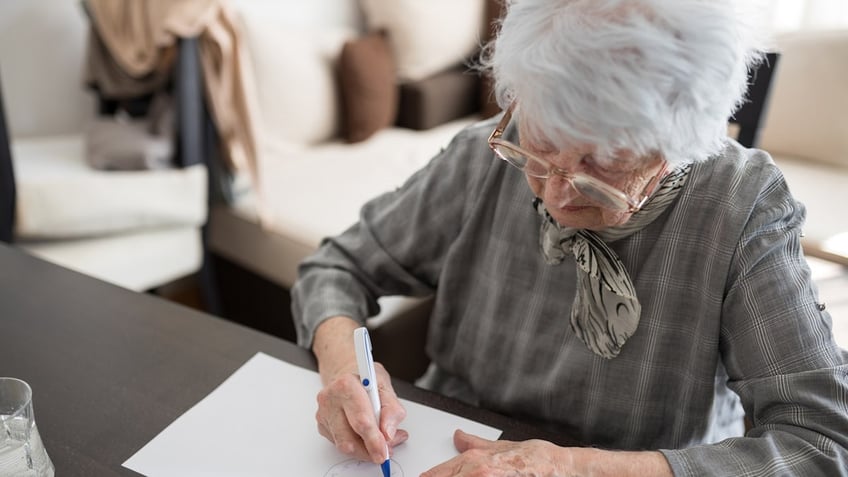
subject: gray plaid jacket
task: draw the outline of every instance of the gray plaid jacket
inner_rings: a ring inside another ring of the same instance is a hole
[[[586,443],[610,449],[661,449],[677,475],[848,475],[848,354],[834,343],[829,312],[819,310],[817,292],[799,244],[805,213],[766,152],[745,149],[730,140],[722,154],[695,165],[676,203],[642,231],[610,244],[630,272],[643,308],[640,324],[617,358],[606,360],[589,351],[570,329],[569,315],[576,287],[573,258],[555,266],[546,265],[539,248],[540,217],[532,207],[533,196],[521,172],[494,158],[485,141],[495,122],[491,119],[467,129],[402,187],[364,205],[360,221],[340,236],[325,240],[320,250],[301,265],[299,279],[291,292],[300,345],[309,347],[317,326],[329,316],[346,315],[362,321],[376,311],[378,295],[436,295],[426,348],[433,362],[424,385],[490,409],[536,421],[562,430]],[[742,415],[747,414],[754,425],[743,438]]]

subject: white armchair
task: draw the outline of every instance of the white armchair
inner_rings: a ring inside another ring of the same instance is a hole
[[[151,290],[200,270],[203,261],[201,228],[207,216],[207,173],[203,163],[156,171],[104,171],[92,169],[85,160],[84,132],[96,115],[96,95],[84,89],[82,78],[88,22],[79,3],[65,0],[4,0],[0,5],[0,171],[0,238],[47,260],[135,291]],[[185,139],[200,141],[199,118],[194,126],[182,110],[178,125],[197,127],[193,132],[182,128],[177,148],[184,160],[195,151]],[[194,91],[178,91],[182,100],[202,108],[199,88]]]

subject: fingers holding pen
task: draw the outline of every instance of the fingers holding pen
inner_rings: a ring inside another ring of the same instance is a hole
[[[406,410],[402,405],[392,386],[391,379],[388,373],[380,363],[375,363],[375,369],[378,376],[378,391],[380,398],[381,405],[380,428],[390,445],[396,445],[406,440],[406,438],[394,444],[399,425],[406,417]]]
[[[388,457],[385,453],[408,439],[408,433],[398,430],[398,426],[406,416],[406,412],[397,397],[391,383],[391,379],[388,373],[380,363],[374,363],[374,371],[376,375],[377,389],[380,399],[379,426],[377,426],[373,410],[363,411],[361,405],[361,401],[345,401],[345,414],[352,429],[361,436],[371,460],[377,463],[381,463]]]
[[[405,431],[397,430],[390,436],[383,425],[378,427],[370,401],[356,374],[350,373],[342,373],[329,381],[325,387],[317,394],[318,408],[316,415],[319,433],[332,442],[340,452],[358,459],[378,463],[385,460],[387,444],[390,448],[403,442],[409,437]],[[405,412],[396,397],[392,398],[387,395],[380,421],[390,423],[395,428],[405,416]],[[394,395],[388,375],[382,374],[384,383],[389,383],[389,392]]]
[[[361,460],[371,460],[362,437],[359,432],[363,432],[361,426],[358,433],[351,424],[351,419],[355,422],[365,421],[365,417],[370,415],[371,425],[377,433],[376,426],[370,404],[356,374],[350,373],[343,373],[330,380],[317,396],[318,408],[316,415],[320,434],[332,442],[340,452],[357,458]],[[348,413],[354,414],[349,418]]]
[[[381,463],[387,458],[388,442],[383,433],[378,426],[370,401],[366,398],[363,406],[361,402],[349,400],[344,403],[344,413],[350,427],[361,439],[368,454],[367,460],[377,463]]]

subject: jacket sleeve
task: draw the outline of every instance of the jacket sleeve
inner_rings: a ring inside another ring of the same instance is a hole
[[[838,347],[833,338],[831,317],[819,304],[816,290],[799,243],[805,214],[804,207],[793,199],[781,174],[770,162],[748,172],[743,187],[762,187],[748,217],[737,246],[728,276],[721,327],[721,355],[729,377],[728,387],[739,395],[752,426],[744,437],[729,439],[718,443],[664,452],[676,475],[723,475],[746,476],[773,475],[848,475],[848,353]]]
[[[461,232],[465,217],[475,199],[474,191],[478,188],[493,160],[484,140],[475,131],[482,126],[472,126],[462,132],[424,168],[416,172],[400,189],[380,195],[363,206],[359,221],[341,235],[325,239],[317,252],[299,265],[299,277],[292,289],[292,307],[299,344],[305,347],[311,346],[315,330],[322,321],[333,316],[347,316],[362,322],[378,312],[377,297],[390,295],[425,296],[434,292],[442,265],[454,239]]]

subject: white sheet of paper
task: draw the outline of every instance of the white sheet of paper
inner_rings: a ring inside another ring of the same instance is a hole
[[[378,477],[382,475],[378,465],[356,461],[338,452],[333,445],[318,434],[315,418],[316,398],[321,386],[318,374],[276,359],[263,353],[258,353],[210,394],[181,416],[123,464],[127,468],[150,477],[233,476]],[[458,454],[452,443],[453,430],[460,429],[490,439],[499,438],[500,430],[451,414],[402,399],[408,413],[402,428],[410,432],[409,440],[396,448],[392,460],[392,477],[413,477]]]

